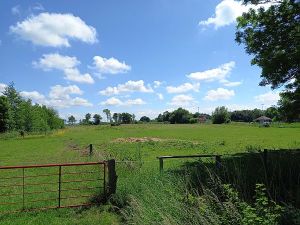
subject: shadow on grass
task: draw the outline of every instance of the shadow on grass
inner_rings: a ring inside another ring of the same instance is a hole
[[[300,150],[275,150],[273,151],[268,151],[267,154],[262,152],[244,153],[227,156],[222,156],[221,166],[216,166],[214,160],[201,160],[190,163],[185,163],[181,168],[169,171],[168,172],[184,176],[191,189],[197,189],[201,194],[203,186],[209,187],[218,194],[219,183],[231,184],[240,194],[243,199],[249,202],[253,201],[255,193],[255,185],[259,183],[263,184],[267,187],[267,191],[271,199],[277,202],[290,204],[300,209]]]

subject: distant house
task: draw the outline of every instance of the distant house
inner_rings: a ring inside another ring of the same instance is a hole
[[[264,116],[262,116],[257,118],[253,121],[258,122],[263,125],[269,125],[272,120],[271,118]]]
[[[207,121],[207,117],[204,115],[200,115],[198,119],[199,123],[205,123]]]

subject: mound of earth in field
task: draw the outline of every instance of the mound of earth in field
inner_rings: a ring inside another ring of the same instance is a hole
[[[118,138],[114,140],[113,141],[113,142],[117,142],[119,143],[124,142],[128,143],[143,142],[157,142],[164,141],[164,139],[157,138],[153,137],[139,137],[141,138],[135,137],[129,137],[125,138]]]

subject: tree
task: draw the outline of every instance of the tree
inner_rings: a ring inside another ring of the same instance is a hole
[[[121,114],[122,122],[126,124],[128,124],[132,122],[132,115],[129,113],[125,113],[125,112]]]
[[[115,123],[118,123],[119,119],[119,114],[118,113],[114,113],[113,115],[113,119]]]
[[[94,120],[94,125],[99,125],[101,123],[102,117],[98,114],[94,114],[93,118]]]
[[[76,120],[74,116],[72,115],[68,117],[68,123],[72,125],[76,122]]]
[[[265,116],[266,116],[274,120],[279,120],[279,114],[278,107],[274,106],[272,106],[268,108],[265,110]]]
[[[213,113],[212,114],[212,122],[215,124],[219,124],[226,123],[230,121],[229,118],[229,113],[226,107],[224,106],[220,106],[222,107],[217,107]]]
[[[103,113],[105,113],[107,118],[107,122],[111,122],[111,111],[109,109],[105,109],[104,108]]]
[[[91,114],[89,113],[88,112],[85,116],[85,118],[83,122],[85,124],[90,124]]]
[[[9,104],[7,98],[4,96],[0,96],[0,132],[4,132],[8,130],[9,126],[8,124],[9,120]]]
[[[299,105],[300,101],[300,87],[300,38],[300,5],[299,1],[293,0],[281,0],[267,9],[260,8],[258,11],[252,9],[237,19],[238,22],[236,36],[236,41],[240,44],[244,44],[247,53],[253,55],[252,64],[257,65],[262,69],[260,86],[270,85],[274,89],[285,85],[286,90],[281,96],[282,98],[280,111],[285,114],[287,120],[292,120],[296,118],[300,119],[300,109]],[[267,2],[266,0],[244,0],[245,5],[250,2],[256,4]],[[287,112],[283,111],[290,110]]]
[[[177,108],[179,109],[174,110],[170,115],[169,119],[170,123],[189,123],[190,119],[192,116],[189,111],[182,108]]]
[[[300,90],[298,87],[298,89],[293,92],[294,91],[286,91],[280,94],[281,98],[278,103],[279,107],[279,111],[281,119],[287,122],[300,121]]]
[[[9,115],[8,124],[9,130],[20,129],[21,129],[21,121],[20,117],[21,115],[19,112],[20,106],[22,99],[18,91],[15,89],[13,81],[7,86],[5,88],[3,94],[7,98],[9,105]]]
[[[150,122],[150,118],[146,116],[142,116],[140,119],[141,122]]]

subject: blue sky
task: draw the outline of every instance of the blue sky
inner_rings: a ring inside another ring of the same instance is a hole
[[[243,46],[235,44],[235,18],[248,8],[233,0],[204,1],[196,0],[183,1],[175,0],[140,1],[71,1],[31,1],[0,1],[0,55],[2,63],[0,69],[0,91],[12,80],[24,98],[31,98],[34,102],[55,107],[63,118],[71,114],[80,119],[86,113],[101,113],[104,108],[108,108],[113,112],[126,112],[135,113],[138,118],[144,114],[153,118],[163,111],[183,107],[193,112],[197,111],[209,113],[217,106],[225,105],[230,109],[264,108],[276,103],[278,99],[278,91],[271,91],[270,87],[259,87],[260,69],[250,65],[250,56],[246,54]]]

